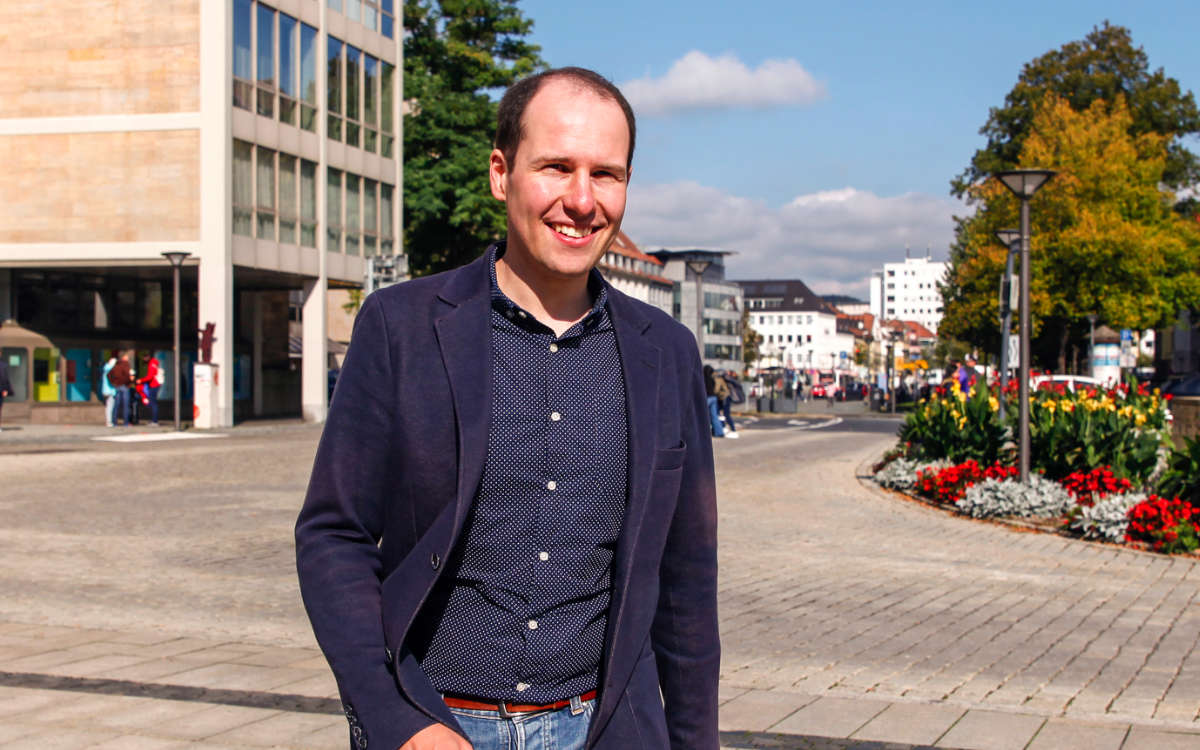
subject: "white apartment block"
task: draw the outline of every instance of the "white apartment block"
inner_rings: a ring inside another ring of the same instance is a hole
[[[943,304],[939,285],[943,280],[948,266],[946,262],[931,260],[928,256],[917,258],[908,257],[902,262],[885,263],[882,270],[874,272],[870,281],[870,312],[883,320],[909,320],[918,322],[936,334],[943,312]]]
[[[849,333],[839,333],[837,323],[838,310],[823,300],[799,280],[750,280],[736,282],[743,290],[751,327],[764,338],[759,349],[760,354],[759,367],[783,366],[808,371],[853,371],[854,336]]]

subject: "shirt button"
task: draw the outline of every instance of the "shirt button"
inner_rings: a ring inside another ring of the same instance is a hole
[[[561,420],[561,414],[556,411],[550,414],[550,420],[556,422]]]
[[[523,311],[518,311],[518,316],[523,319],[527,317],[527,314]]]
[[[557,490],[557,483],[553,480],[551,480],[546,483],[546,488],[551,491]]]
[[[523,682],[518,682],[515,687],[518,692],[523,692],[531,686]]]
[[[528,621],[528,628],[532,630],[536,630],[538,626],[537,620],[532,619]]]
[[[550,558],[548,552],[542,551],[540,551],[538,556],[541,561],[546,561]]]
[[[557,352],[559,348],[557,344],[552,342],[549,346],[549,350],[552,354]]]

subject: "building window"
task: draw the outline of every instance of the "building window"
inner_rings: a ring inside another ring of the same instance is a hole
[[[253,88],[251,25],[252,27],[252,0],[234,0],[233,17],[233,105],[250,111]]]
[[[232,201],[233,205],[232,230],[234,234],[245,236],[253,236],[252,220],[253,202],[253,147],[250,143],[234,140],[233,149]]]
[[[327,135],[331,140],[342,141],[342,120],[339,116],[342,112],[342,43],[333,37],[328,37],[327,79],[327,100],[328,120]]]
[[[300,48],[300,94],[302,98],[300,109],[300,128],[316,133],[317,93],[316,83],[317,71],[317,29],[301,23],[299,36]]]
[[[379,211],[380,223],[380,253],[384,255],[391,255],[394,251],[393,208],[393,201],[394,187],[385,183],[380,183],[380,207]]]
[[[380,148],[380,155],[387,158],[393,157],[395,131],[394,126],[395,76],[395,67],[383,61],[381,65],[380,124],[381,137]]]
[[[363,96],[363,149],[372,153],[376,152],[378,131],[379,77],[379,61],[369,55],[365,55],[363,69],[364,73]]]
[[[327,193],[326,197],[327,217],[327,252],[339,252],[341,248],[342,225],[341,216],[342,173],[337,169],[327,168]]]
[[[376,250],[378,238],[378,231],[377,182],[364,178],[362,199],[363,207],[363,257],[370,257],[376,254]]]
[[[349,255],[360,255],[360,233],[361,228],[360,215],[360,178],[346,172],[345,177],[345,211],[344,216],[345,238],[345,253]]]
[[[298,93],[297,46],[297,20],[280,12],[279,17],[279,121],[291,125],[295,126]]]
[[[362,60],[362,52],[353,46],[345,45],[345,76],[344,80],[346,125],[345,130],[345,142],[349,145],[356,147],[360,146],[361,94],[360,96]]]
[[[300,244],[305,247],[316,248],[317,217],[317,179],[316,175],[317,163],[301,159],[300,171]]]
[[[741,347],[737,345],[725,344],[705,344],[705,358],[715,360],[741,360]]]
[[[257,45],[256,56],[256,69],[258,89],[257,100],[257,114],[267,117],[274,117],[275,80],[274,39],[275,13],[270,7],[258,5],[256,20],[256,41]]]
[[[279,197],[278,204],[279,226],[279,243],[296,244],[297,240],[296,230],[297,226],[297,157],[280,153],[278,157],[278,183]]]
[[[348,19],[358,22],[361,22],[362,18],[361,13],[361,0],[344,0],[345,13]]]
[[[275,227],[275,152],[260,146],[256,148],[257,153],[256,186],[256,237],[263,240],[276,241]]]
[[[389,39],[394,38],[394,0],[380,0],[378,4],[380,12],[380,32]]]

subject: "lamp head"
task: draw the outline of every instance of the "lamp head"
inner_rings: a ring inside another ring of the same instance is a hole
[[[1014,243],[1020,239],[1021,235],[1020,231],[1015,229],[1001,229],[994,232],[994,236],[1007,248],[1011,248]]]
[[[162,253],[161,253],[170,263],[174,267],[180,267],[186,258],[190,256],[190,253],[182,251],[167,251]]]
[[[1053,170],[1032,168],[1034,169],[1020,169],[998,172],[994,175],[1018,198],[1024,200],[1030,199],[1044,183],[1057,173]]]

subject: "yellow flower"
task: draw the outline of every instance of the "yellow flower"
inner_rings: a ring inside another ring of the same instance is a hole
[[[1053,413],[1057,410],[1057,402],[1053,400],[1049,400],[1044,403],[1044,408]]]
[[[964,429],[967,421],[965,417],[963,417],[959,419],[958,424],[959,429]]]
[[[1147,418],[1142,412],[1138,411],[1135,415],[1134,420],[1136,426],[1140,426],[1144,424],[1147,420]]]
[[[1069,412],[1073,412],[1075,408],[1074,402],[1065,399],[1062,403],[1062,407],[1064,411]]]
[[[994,412],[999,410],[999,403],[996,397],[993,396],[989,396],[989,404],[990,410]]]

